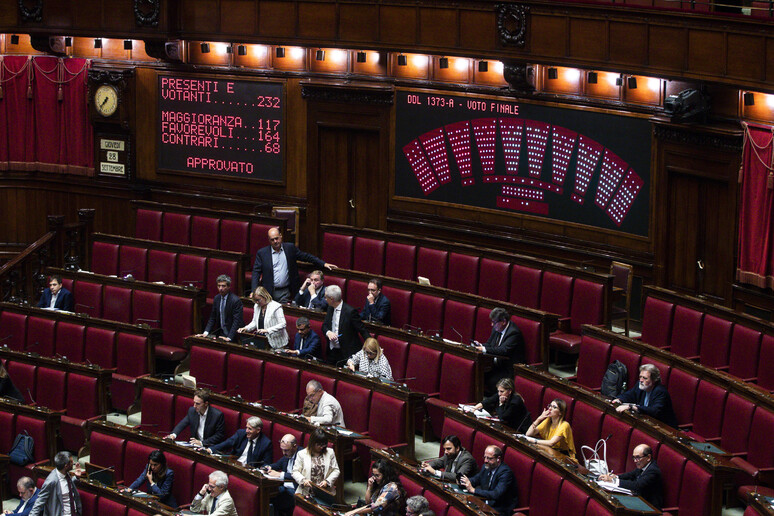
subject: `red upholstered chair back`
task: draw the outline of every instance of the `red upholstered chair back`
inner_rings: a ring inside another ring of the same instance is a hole
[[[571,482],[564,481],[560,493],[557,513],[566,516],[585,516],[586,507],[590,496],[580,488]]]
[[[409,348],[408,342],[384,336],[379,336],[378,341],[382,349],[385,356],[390,364],[394,379],[398,379],[405,378],[406,366]]]
[[[324,262],[334,264],[341,268],[352,269],[353,261],[352,257],[353,253],[353,247],[354,237],[350,235],[343,235],[327,232],[323,235],[323,249],[321,258]]]
[[[416,261],[417,249],[415,245],[392,242],[387,242],[386,247],[385,254],[384,275],[390,277],[412,281],[416,281]]]
[[[527,364],[543,364],[542,349],[542,345],[543,323],[518,316],[512,316],[511,321],[518,327],[522,334],[525,344],[525,358]]]
[[[632,431],[630,438],[629,447],[630,452],[627,457],[626,467],[626,471],[633,471],[636,467],[633,460],[631,451],[638,445],[644,443],[651,447],[654,457],[657,456],[660,443],[656,438],[636,428]]]
[[[195,313],[193,299],[169,295],[165,295],[162,301],[162,326],[163,332],[162,337],[164,345],[179,347],[184,347],[184,338],[195,333],[194,328],[195,318],[199,315]]]
[[[94,242],[92,246],[92,252],[90,268],[93,273],[108,275],[116,275],[118,271],[119,255],[119,246],[115,244],[103,242]]]
[[[354,245],[353,269],[371,274],[382,275],[384,271],[385,249],[385,244],[384,240],[360,237],[356,237]]]
[[[99,318],[103,317],[103,286],[97,283],[78,281],[76,284],[76,292],[74,292],[75,304],[74,302],[73,310],[78,313],[83,313],[87,314],[91,317]]]
[[[447,288],[452,290],[474,294],[478,294],[479,272],[480,257],[467,255],[452,252],[449,256],[449,267],[447,279]]]
[[[402,328],[410,321],[411,299],[411,291],[385,286],[383,286],[382,293],[390,300],[391,308],[391,326],[397,328]]]
[[[675,368],[671,371],[669,379],[669,391],[671,395],[673,406],[679,425],[689,424],[693,421],[694,415],[694,408],[699,380],[698,378],[680,369]]]
[[[191,245],[196,247],[213,248],[219,248],[219,241],[220,219],[209,217],[195,216],[191,218]]]
[[[509,302],[522,306],[536,309],[540,307],[541,291],[543,271],[542,270],[515,264],[511,268]]]
[[[518,507],[529,507],[530,501],[530,495],[531,481],[535,464],[534,459],[522,453],[516,449],[509,447],[504,450],[504,462],[510,467],[513,472],[514,476],[517,480],[518,502]]]
[[[144,248],[122,245],[119,251],[119,260],[118,275],[121,277],[132,275],[136,280],[147,281],[147,258],[148,250]]]
[[[166,284],[174,284],[176,277],[177,253],[152,249],[148,253],[148,281],[153,282],[162,282]]]
[[[652,297],[648,297],[645,301],[645,305],[643,313],[642,331],[641,338],[643,342],[647,343],[660,348],[668,347],[670,344],[672,329],[672,325],[675,308],[674,304]]]
[[[280,410],[288,412],[296,410],[301,407],[301,400],[298,399],[300,371],[286,366],[267,362],[264,366],[263,387],[262,391],[263,399],[272,399],[266,402]]]
[[[156,292],[135,290],[132,299],[133,324],[142,323],[146,324],[152,328],[161,328],[161,294]]]
[[[219,275],[226,274],[232,279],[232,291],[236,291],[235,285],[237,285],[240,272],[238,262],[213,258],[207,258],[207,287],[208,297],[214,297],[217,293],[217,284],[216,280]]]
[[[34,439],[35,445],[33,450],[34,462],[39,462],[48,458],[48,451],[50,448],[48,438],[48,434],[46,430],[46,424],[44,420],[34,418],[34,417],[19,414],[16,418],[14,436],[25,431]],[[17,479],[12,479],[14,485]]]
[[[55,331],[56,321],[52,319],[41,318],[32,316],[28,318],[27,331],[27,340],[25,350],[30,352],[34,352],[44,356],[53,356],[55,347]]]
[[[23,351],[26,345],[27,315],[7,311],[3,311],[0,315],[0,338],[11,350],[18,351]]]
[[[514,376],[514,382],[516,391],[521,395],[524,400],[526,406],[534,420],[542,411],[544,407],[542,403],[543,397],[544,387],[543,385],[520,376]]]
[[[124,467],[123,478],[131,483],[138,477],[143,470],[147,468],[149,454],[155,448],[132,441],[127,441],[125,448],[124,459]]]
[[[429,491],[425,491],[424,496],[428,501],[430,509],[434,512],[436,516],[446,516],[447,512],[449,508],[449,503],[441,497],[433,492]]]
[[[605,290],[601,283],[596,283],[581,279],[575,279],[573,287],[572,302],[570,315],[571,319],[571,330],[573,334],[581,334],[581,326],[584,324],[601,325],[605,322],[604,305]]]
[[[769,391],[774,391],[774,367],[770,367],[774,360],[774,336],[770,335],[764,335],[761,342],[760,359],[759,359],[757,376],[758,380],[758,384],[760,387]]]
[[[733,322],[711,315],[705,315],[701,333],[700,350],[700,362],[707,367],[715,368],[727,366],[728,362],[730,344],[733,327]]]
[[[147,388],[144,388],[141,394],[142,420],[141,427],[153,432],[171,431],[178,421],[173,419],[173,411],[174,397],[172,394]]]
[[[446,353],[443,357],[442,361],[439,391],[440,393],[439,398],[444,401],[456,404],[463,403],[469,403],[474,401],[475,387],[475,364],[473,360]]]
[[[103,318],[114,321],[128,323],[132,323],[132,290],[127,288],[109,285],[105,285],[104,289],[103,312]]]
[[[753,416],[747,449],[752,452],[747,454],[747,461],[759,468],[769,468],[774,462],[774,439],[770,438],[774,430],[774,413],[760,407],[755,410]]]
[[[62,321],[57,325],[56,332],[56,343],[55,350],[58,355],[65,357],[72,362],[79,363],[83,362],[84,352],[85,326],[78,324]]]
[[[623,363],[627,367],[628,377],[626,387],[627,390],[638,384],[639,378],[639,370],[641,355],[622,347],[617,346],[613,346],[610,353],[609,364],[617,360]]]
[[[66,397],[67,416],[79,419],[86,419],[100,415],[99,396],[99,392],[97,378],[73,373],[70,373],[67,378],[67,399]]]
[[[347,428],[361,433],[369,431],[369,426],[371,391],[367,388],[341,381],[337,384],[335,397],[341,405],[344,419]]]
[[[421,276],[429,279],[430,283],[434,286],[445,287],[447,279],[448,252],[436,249],[422,247],[418,249],[417,262],[417,276]]]
[[[103,467],[113,466],[117,480],[123,480],[124,451],[126,440],[105,434],[97,430],[91,432],[89,440],[90,446],[90,462]]]
[[[753,414],[756,409],[755,405],[750,401],[745,399],[734,393],[729,393],[726,402],[725,410],[722,425],[720,446],[726,451],[730,453],[746,453],[748,450],[748,439],[751,432],[751,427],[753,419]],[[756,428],[755,431],[766,432],[767,429]],[[751,455],[758,452],[754,449],[750,449]],[[768,429],[769,432],[774,431],[774,427]],[[760,410],[766,410],[765,407]]]
[[[262,385],[264,361],[259,359],[230,353],[227,359],[226,374],[227,374],[226,389],[231,395],[240,394],[246,402],[254,402],[262,399]]]
[[[162,241],[183,245],[190,245],[190,237],[191,215],[179,213],[165,212],[163,217],[162,234]]]
[[[299,383],[299,395],[300,404],[302,404],[306,396],[306,387],[309,381],[314,380],[319,381],[325,391],[335,396],[336,394],[337,380],[333,378],[327,377],[306,371],[301,371],[301,375]]]
[[[457,342],[461,341],[467,344],[472,338],[475,321],[475,312],[476,308],[474,305],[461,302],[448,298],[445,304],[444,322],[442,336],[447,339]]]
[[[498,446],[501,450],[504,449],[504,443],[500,440],[496,439],[482,431],[477,431],[474,436],[473,445],[470,451],[477,463],[483,462],[483,459],[486,447],[493,445]]]
[[[348,304],[352,306],[361,312],[365,304],[367,295],[367,283],[364,281],[349,279],[346,286],[346,291],[342,291],[344,298]]]
[[[681,306],[676,306],[673,321],[672,332],[670,340],[670,350],[674,353],[686,358],[694,358],[699,356],[699,344],[701,333],[702,322],[704,314],[695,310]]]
[[[245,253],[250,253],[250,224],[246,221],[242,221],[225,219],[221,219],[220,224],[220,232],[219,249],[236,252]],[[263,244],[255,248],[256,250],[268,244],[268,229],[260,235],[256,235],[256,239]],[[255,258],[255,251],[251,255],[250,266]]]
[[[202,256],[187,255],[182,253],[178,255],[177,272],[175,283],[184,286],[192,285],[203,289],[207,288],[206,275],[206,258]]]
[[[117,337],[116,349],[121,351],[116,354],[116,362],[117,372],[124,375],[136,377],[149,373],[148,365],[149,349],[147,336],[137,335],[126,333],[119,333]]]
[[[407,379],[405,383],[412,389],[428,394],[438,393],[440,371],[441,351],[420,346],[412,345],[409,349],[406,372]]]
[[[540,309],[564,317],[570,317],[572,296],[573,277],[555,273],[550,271],[543,272],[543,278],[541,288]]]
[[[710,502],[711,498],[711,483],[712,478],[711,474],[703,469],[696,462],[687,462],[685,468],[681,485],[679,509],[681,514],[702,515],[709,515],[711,512]]]
[[[758,360],[751,359],[751,357],[759,357],[762,337],[762,332],[737,324],[733,328],[729,352],[729,373],[748,382],[757,377]]]
[[[198,491],[193,490],[200,489],[200,485],[194,486],[193,480],[195,464],[191,459],[172,454],[166,454],[168,467],[174,471],[174,482],[172,486],[172,493],[175,498],[180,504],[189,503]]]
[[[510,277],[511,265],[508,263],[487,258],[482,258],[480,264],[480,268],[478,290],[478,295],[486,298],[504,301],[508,301],[508,297],[510,284],[509,277]]]
[[[37,366],[20,362],[8,361],[6,367],[9,375],[13,380],[14,384],[21,392],[27,404],[33,403],[34,399],[36,402],[36,388]],[[10,447],[5,449],[10,451]]]
[[[378,442],[389,446],[406,443],[406,427],[407,421],[406,406],[406,402],[379,392],[373,392],[371,400],[371,408],[368,428],[369,428],[370,437]],[[384,414],[391,414],[388,418],[383,417]]]
[[[601,385],[602,378],[610,362],[610,352],[611,344],[585,335],[582,338],[578,361],[576,382],[585,387],[591,389],[598,390]]]
[[[122,503],[105,497],[99,497],[96,501],[96,510],[97,514],[109,514],[112,516],[127,516],[128,507]]]
[[[162,222],[163,212],[154,210],[138,209],[136,213],[135,238],[160,241],[162,233]]]
[[[612,434],[612,438],[607,441],[607,460],[609,469],[615,471],[625,471],[626,464],[631,452],[629,445],[632,428],[630,424],[619,419],[615,416],[611,414],[604,415],[600,436],[606,436]],[[576,449],[580,453],[578,448],[576,442]]]
[[[226,352],[222,350],[213,349],[205,347],[199,345],[191,346],[190,357],[190,375],[196,378],[197,384],[205,385],[214,391],[221,391],[225,390],[226,381],[225,380]]]
[[[463,423],[454,419],[446,418],[444,421],[441,439],[451,435],[456,435],[459,439],[463,448],[469,451],[473,449],[475,430],[467,426]],[[442,450],[439,454],[439,457],[442,453]],[[479,458],[477,462],[482,461]]]
[[[418,292],[414,292],[412,302],[411,325],[420,328],[426,333],[435,334],[436,330],[439,334],[443,327],[443,310],[444,298],[429,295]]]
[[[604,414],[598,409],[582,401],[576,401],[573,412],[572,426],[576,449],[579,453],[581,446],[586,445],[594,447],[602,432],[601,427]],[[533,420],[540,414],[531,414]]]
[[[258,250],[269,245],[268,232],[271,228],[277,226],[253,222],[250,225],[249,240],[249,255],[251,258],[251,265],[254,260]]]
[[[693,425],[692,431],[698,435],[706,439],[717,438],[721,436],[721,426],[724,415],[724,410],[728,393],[725,389],[708,381],[703,380],[699,382],[694,410]]]
[[[86,329],[84,357],[94,364],[98,365],[103,368],[112,368],[116,366],[116,331],[100,328],[90,327]]]
[[[680,502],[679,500],[684,471],[687,460],[683,453],[677,451],[668,444],[660,445],[656,459],[657,463],[662,473],[662,483],[664,502],[664,507],[678,507]]]
[[[562,479],[559,475],[542,464],[537,462],[533,471],[530,499],[530,516],[555,516],[558,514],[557,510]]]
[[[66,401],[67,391],[67,373],[62,370],[51,369],[43,367],[39,367],[37,373],[36,384],[42,388],[36,390],[36,401],[38,405],[54,410],[65,410],[67,407]]]

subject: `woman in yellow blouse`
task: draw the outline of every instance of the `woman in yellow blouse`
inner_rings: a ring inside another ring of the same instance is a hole
[[[531,424],[526,434],[531,442],[551,447],[568,455],[570,458],[575,459],[576,453],[572,431],[570,424],[564,420],[566,412],[567,406],[565,401],[561,399],[554,399],[535,421]]]

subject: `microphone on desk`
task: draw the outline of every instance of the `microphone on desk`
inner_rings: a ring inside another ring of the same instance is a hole
[[[346,364],[348,360],[348,358],[345,358],[335,363],[335,367],[337,368],[346,366]]]
[[[79,306],[80,307],[88,309],[95,309],[95,307],[83,304],[84,303],[76,303],[75,306],[76,310]]]
[[[216,385],[203,382],[198,382],[197,380],[196,384],[197,388],[201,386],[202,386],[212,389],[210,390],[214,390],[217,386]]]
[[[0,343],[1,343],[13,337],[13,334],[8,334],[10,335],[7,335],[1,339],[0,338]],[[4,345],[4,347],[7,347],[7,345]]]
[[[119,276],[123,279],[129,281],[134,281],[134,277],[130,274],[136,270],[136,267],[131,269],[119,271]]]
[[[39,343],[37,340],[33,345],[26,347],[25,352],[34,357],[38,357],[41,356],[37,353],[33,353],[29,350],[34,349],[39,347]]]
[[[37,404],[31,393],[31,391],[29,387],[27,388],[27,392],[32,403],[32,405],[37,405]]]
[[[412,380],[416,380],[418,378],[416,377],[408,377],[404,378],[396,379],[393,381],[396,383],[403,383],[406,381]]]
[[[464,345],[465,345],[465,340],[461,333],[455,328],[456,327],[451,326],[451,330],[460,338],[460,343]]]
[[[148,319],[143,318],[139,318],[135,320],[135,325],[137,325],[149,323],[156,323],[156,324],[160,323],[160,320]]]
[[[157,423],[141,423],[137,425],[134,428],[139,430],[140,429],[145,427],[148,428],[156,427],[161,426]]]
[[[441,329],[431,329],[433,330],[428,330],[424,332],[424,335],[429,336],[427,337],[439,339],[441,338]]]
[[[179,283],[184,285],[185,286],[193,287],[196,285],[201,285],[203,281],[199,280],[179,280]]]
[[[413,331],[413,332],[421,334],[423,330],[419,327],[413,326],[407,323],[403,325],[402,329],[405,331]]]
[[[54,356],[55,358],[59,358],[59,359],[64,361],[68,361],[67,357],[58,353],[55,353]]]
[[[152,376],[155,378],[164,380],[169,379],[174,379],[175,375],[174,374],[164,373],[158,373]]]
[[[529,417],[530,416],[529,412],[527,412],[514,430],[519,431],[523,424]]]
[[[241,401],[243,400],[242,396],[235,392],[240,388],[240,384],[236,384],[235,386],[230,389],[226,390],[224,394],[233,398],[236,398]],[[230,393],[236,393],[236,395],[235,396]]]
[[[91,480],[93,476],[105,471],[114,471],[115,467],[116,466],[109,466],[96,470],[95,470],[89,473],[87,473],[87,478]]]

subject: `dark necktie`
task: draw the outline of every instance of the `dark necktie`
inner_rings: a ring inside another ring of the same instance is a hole
[[[253,455],[254,445],[254,440],[250,440],[249,443],[247,458],[246,463],[249,465],[251,463],[251,459]]]
[[[76,509],[75,498],[75,491],[74,484],[71,477],[67,473],[66,476],[69,492],[69,500],[71,515],[78,516],[78,513]]]
[[[225,335],[225,308],[226,298],[222,297],[221,301],[220,312],[220,318],[221,328]]]
[[[216,508],[217,498],[216,496],[213,500],[212,505],[210,510],[210,514],[214,513],[214,512]]]
[[[492,489],[492,485],[495,475],[497,468],[496,468],[492,470],[491,471],[489,479],[488,488],[490,490]]]

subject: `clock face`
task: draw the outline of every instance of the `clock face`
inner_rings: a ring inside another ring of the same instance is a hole
[[[100,85],[97,89],[94,95],[94,104],[96,109],[99,114],[105,117],[112,116],[116,111],[118,107],[118,93],[115,87],[110,85]]]

